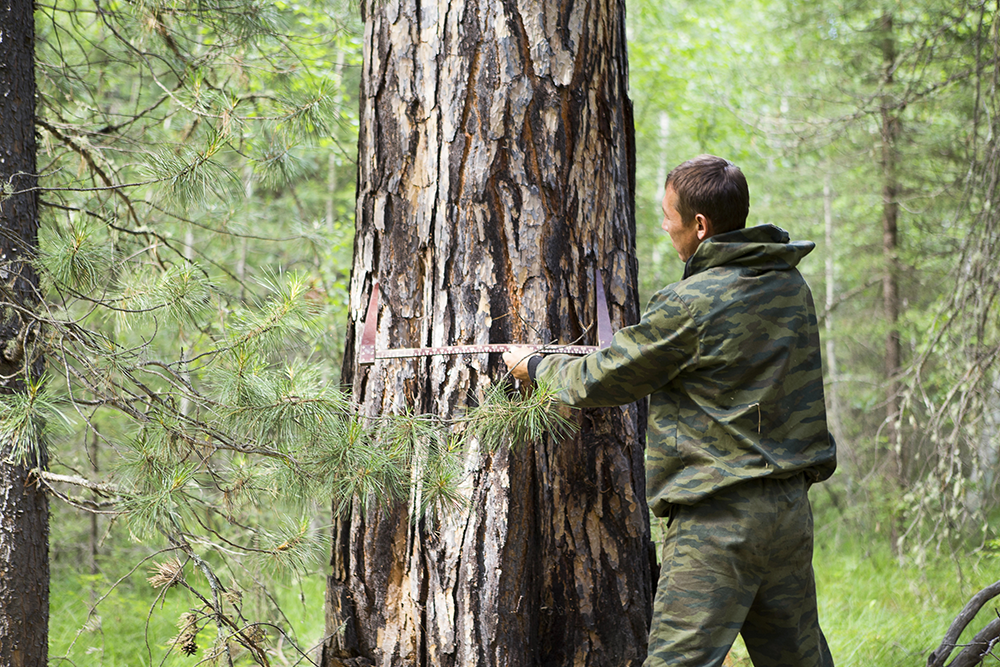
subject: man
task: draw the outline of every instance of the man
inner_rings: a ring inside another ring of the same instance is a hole
[[[817,323],[810,292],[795,265],[815,247],[811,242],[789,242],[788,233],[770,224],[744,229],[750,202],[745,177],[733,163],[705,154],[680,165],[667,176],[662,226],[685,265],[683,279],[655,293],[639,323],[616,333],[610,347],[583,357],[529,355],[525,350],[513,350],[503,356],[516,379],[542,379],[559,391],[559,400],[576,407],[615,406],[650,396],[647,454],[647,496],[654,515],[668,519],[645,666],[719,666],[739,632],[756,667],[825,667],[834,665],[818,622],[812,563],[812,518],[807,493],[810,484],[830,477],[835,467],[835,445],[827,430]]]

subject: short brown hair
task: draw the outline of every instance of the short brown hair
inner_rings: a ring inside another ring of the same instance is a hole
[[[700,155],[685,162],[674,168],[666,177],[665,190],[672,187],[677,196],[677,209],[684,223],[689,223],[699,212],[711,221],[716,232],[720,233],[744,228],[749,210],[749,192],[746,180],[740,169],[730,161],[711,155]]]

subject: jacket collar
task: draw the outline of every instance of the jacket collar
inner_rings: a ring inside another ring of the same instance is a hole
[[[720,266],[739,266],[759,271],[778,270],[787,270],[796,266],[802,258],[816,248],[812,241],[790,241],[789,234],[784,230],[771,224],[766,224],[716,235],[702,242],[685,264],[684,275],[685,279],[703,271]]]

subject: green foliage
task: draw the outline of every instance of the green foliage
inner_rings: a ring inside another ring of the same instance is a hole
[[[346,396],[322,383],[313,369],[292,365],[279,372],[270,365],[217,370],[220,400],[192,394],[193,413],[150,408],[133,435],[111,439],[103,428],[100,433],[117,450],[113,481],[119,498],[114,513],[125,520],[132,537],[146,546],[165,539],[169,549],[188,556],[160,561],[149,581],[163,590],[176,586],[189,590],[200,604],[187,609],[198,621],[187,618],[175,639],[149,653],[196,650],[214,633],[246,648],[243,660],[256,660],[254,650],[270,650],[274,646],[256,632],[261,620],[233,603],[222,605],[241,589],[311,570],[328,551],[328,527],[312,520],[333,503],[336,512],[346,512],[354,503],[363,510],[372,503],[411,502],[414,520],[423,517],[436,522],[469,504],[462,491],[469,446],[485,447],[482,437],[500,438],[508,447],[521,444],[517,438],[564,437],[573,425],[555,409],[551,393],[543,387],[523,400],[499,391],[490,393],[480,407],[454,420],[407,413],[364,418]],[[208,577],[207,585],[181,573],[189,562]],[[233,581],[222,593],[213,573],[228,571]],[[210,424],[195,419],[202,410],[210,410],[219,417]],[[218,638],[202,650],[223,650]]]
[[[256,618],[287,629],[258,583],[307,569],[322,552],[329,507],[340,513],[378,503],[409,502],[412,516],[435,522],[464,505],[465,462],[471,447],[488,452],[573,428],[545,386],[521,397],[496,384],[477,407],[451,421],[418,414],[365,415],[338,388],[353,231],[354,161],[360,32],[352,6],[325,3],[83,2],[38,5],[37,40],[42,223],[38,266],[46,288],[40,340],[52,374],[23,395],[0,396],[0,435],[15,442],[14,460],[39,465],[51,443],[54,470],[104,477],[114,492],[90,490],[70,501],[123,515],[132,536],[176,551],[186,584],[159,591],[162,614],[153,614],[146,583],[121,583],[101,605],[122,604],[122,615],[81,633],[105,664],[134,664],[135,654],[175,661],[188,638],[205,650]],[[979,530],[995,503],[997,448],[997,194],[995,54],[996,16],[985,6],[924,0],[913,4],[645,1],[629,4],[630,89],[635,100],[638,246],[643,295],[681,277],[681,266],[659,225],[661,188],[667,169],[702,151],[726,155],[742,166],[751,183],[752,221],[787,227],[794,238],[821,238],[825,203],[835,223],[835,237],[803,265],[837,350],[840,372],[833,383],[842,404],[841,473],[849,501],[869,511],[851,520],[920,562],[937,567],[935,535],[992,540]],[[880,113],[887,100],[904,131],[900,154],[902,332],[911,369],[904,378],[905,432],[916,458],[907,489],[895,489],[873,475],[885,459],[882,285]],[[873,615],[889,592],[864,589],[825,617],[865,620],[828,627],[848,665],[891,660],[877,647],[904,633],[901,609],[917,604],[924,629],[952,612],[926,603],[936,592],[903,599],[891,614]],[[838,541],[825,555],[845,582],[886,577],[898,588],[917,575],[859,543]],[[887,87],[876,25],[887,8],[896,15],[897,67]],[[851,654],[846,643],[877,623],[892,628]],[[136,562],[149,551],[116,541]],[[87,604],[63,588],[80,618]],[[822,304],[827,281],[834,282],[835,301]],[[115,642],[132,647],[125,658],[113,657]],[[204,576],[224,572],[224,591]],[[857,564],[838,566],[841,550]]]
[[[257,548],[251,561],[251,567],[268,576],[273,576],[277,573],[290,571],[297,572],[304,572],[324,557],[329,546],[328,542],[318,530],[311,526],[308,519],[304,517],[297,521],[285,520],[275,530],[264,532],[260,535]]]
[[[464,475],[461,458],[456,456],[460,445],[457,438],[452,438],[445,449],[436,448],[431,451],[424,462],[424,468],[421,479],[419,515],[427,518],[436,523],[442,516],[466,510],[469,506],[469,501],[462,493],[460,488]]]
[[[86,664],[96,667],[130,667],[143,664],[171,666],[189,666],[209,657],[217,643],[218,631],[210,616],[197,607],[192,611],[191,597],[182,584],[154,589],[149,582],[172,557],[159,554],[131,573],[109,559],[102,565],[106,575],[84,575],[68,564],[57,564],[53,571],[52,588],[53,603],[49,653],[52,665]],[[256,626],[264,631],[273,664],[287,661],[291,664],[303,657],[296,647],[311,649],[323,640],[324,616],[316,611],[323,608],[325,579],[319,571],[311,570],[305,575],[279,575],[280,585],[269,591],[260,584],[248,580],[245,588],[228,585],[222,600],[229,615],[259,619]],[[191,566],[180,561],[184,583],[199,590],[206,582]],[[252,657],[233,642],[234,664],[240,666],[254,664]],[[103,591],[100,597],[93,597],[95,591]]]
[[[40,256],[41,273],[50,277],[54,285],[83,294],[89,294],[107,284],[113,268],[113,247],[107,233],[107,227],[92,220],[71,219],[65,234],[50,234],[50,228],[43,228],[42,232],[44,249]]]
[[[0,396],[1,434],[16,443],[11,457],[43,468],[42,442],[51,444],[51,469],[61,477],[39,472],[53,491],[70,502],[113,515],[133,539],[174,549],[188,578],[161,595],[174,597],[179,587],[191,595],[193,620],[171,630],[184,640],[168,643],[161,627],[138,655],[175,654],[195,640],[245,662],[255,658],[260,627],[225,595],[213,572],[226,570],[236,591],[317,561],[328,525],[297,518],[321,516],[333,502],[346,508],[355,493],[369,501],[390,502],[420,480],[411,476],[412,455],[402,456],[380,441],[381,421],[362,420],[347,396],[337,390],[346,308],[346,272],[352,240],[356,81],[360,56],[357,19],[351,6],[325,3],[102,2],[39,5],[36,17],[41,228],[37,266],[46,289],[37,340],[52,376],[25,393]],[[191,566],[207,578],[197,584]]]
[[[182,204],[202,201],[213,195],[223,201],[229,201],[240,195],[241,187],[240,178],[223,163],[213,158],[223,149],[222,137],[216,134],[207,138],[204,148],[200,152],[186,146],[151,151],[143,165],[144,175],[153,182],[161,184],[160,195],[164,202],[177,202]]]
[[[841,516],[827,500],[828,494],[821,486],[812,491],[816,513],[816,569],[821,622],[837,664],[846,667],[888,667],[925,662],[926,653],[936,648],[951,620],[976,590],[995,581],[995,554],[932,555],[925,563],[899,562],[881,537],[885,529],[859,530],[850,513],[867,511],[860,506]],[[132,546],[151,558],[129,575],[131,564],[121,557],[126,545],[114,545],[118,556],[99,557],[104,575],[81,575],[77,554],[57,551],[53,565],[51,653],[54,665],[85,664],[97,667],[122,667],[140,664],[149,651],[164,658],[163,665],[190,665],[194,661],[170,641],[180,636],[178,622],[193,606],[183,587],[153,589],[146,580],[173,556],[151,553],[148,548]],[[311,649],[321,641],[325,630],[322,610],[326,581],[319,568],[296,574],[277,570],[273,575],[279,583],[270,594],[249,578],[241,588],[229,583],[229,569],[219,566],[226,573],[227,609],[264,622],[274,651],[283,632],[284,655],[291,664],[299,657],[292,645]],[[205,657],[214,640],[216,627],[200,614],[195,660]],[[72,526],[68,520],[56,520],[56,544],[78,545],[76,535],[61,533]],[[965,641],[995,615],[988,604],[959,641]],[[197,589],[205,588],[205,580],[182,559],[184,581]],[[730,660],[735,665],[750,666],[744,647],[737,645]],[[100,591],[103,598],[91,598],[91,591]],[[239,664],[253,664],[247,656]]]
[[[5,462],[11,464],[35,468],[42,467],[48,456],[46,449],[47,431],[58,431],[67,424],[67,419],[61,409],[61,398],[52,392],[48,376],[35,379],[29,378],[24,391],[7,394],[0,394],[0,442],[4,442],[9,449]]]
[[[114,309],[120,329],[132,330],[139,327],[155,326],[159,318],[169,323],[196,324],[209,306],[210,284],[204,274],[191,264],[169,266],[164,270],[139,270],[134,273],[122,275],[120,292],[113,296],[116,302]]]
[[[469,412],[473,434],[488,451],[494,451],[501,446],[510,446],[539,439],[546,431],[558,440],[564,438],[575,430],[575,424],[558,411],[555,389],[543,383],[537,383],[523,395],[511,393],[508,387],[501,384],[493,385],[488,391],[484,401]]]
[[[315,305],[308,300],[309,282],[305,275],[293,274],[289,276],[265,276],[259,279],[268,296],[246,307],[238,307],[225,318],[224,327],[229,346],[241,355],[252,355],[264,352],[273,352],[286,345],[291,334],[297,332],[308,334],[315,324],[313,319],[317,311]]]

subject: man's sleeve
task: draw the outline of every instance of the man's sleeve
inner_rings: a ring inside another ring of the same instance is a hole
[[[670,287],[654,295],[639,324],[619,330],[614,336],[610,346],[581,358],[555,354],[544,357],[534,366],[534,376],[556,389],[560,400],[573,407],[602,407],[628,404],[648,395],[665,385],[683,370],[698,363],[699,339],[696,322],[689,309]]]

